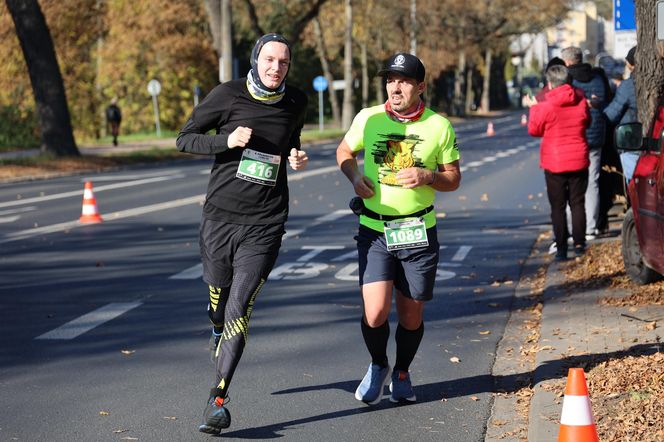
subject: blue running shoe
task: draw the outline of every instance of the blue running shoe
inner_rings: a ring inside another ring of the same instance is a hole
[[[391,393],[390,402],[396,403],[404,401],[407,402],[416,402],[416,396],[413,390],[409,374],[410,373],[398,370],[395,370],[392,374],[392,380],[389,387]]]
[[[390,366],[382,367],[374,363],[370,364],[367,372],[357,389],[355,393],[355,398],[360,401],[364,402],[371,405],[377,404],[382,399],[383,389],[390,372]]]

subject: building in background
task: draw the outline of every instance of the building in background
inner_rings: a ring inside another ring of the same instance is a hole
[[[521,64],[517,67],[525,73],[532,70],[532,66],[539,66],[541,70],[552,57],[559,56],[562,49],[569,46],[579,47],[583,50],[586,61],[594,65],[602,64],[610,58],[615,59],[618,63],[622,61],[630,48],[636,44],[636,28],[634,14],[634,0],[613,0],[613,18],[608,20],[598,15],[597,7],[594,1],[581,1],[576,3],[563,21],[539,34],[523,34],[514,39],[510,47],[515,60]]]

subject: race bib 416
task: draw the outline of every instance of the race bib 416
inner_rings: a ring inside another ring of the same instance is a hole
[[[244,149],[235,177],[248,181],[267,186],[275,186],[281,159],[280,155],[272,155],[250,149]]]

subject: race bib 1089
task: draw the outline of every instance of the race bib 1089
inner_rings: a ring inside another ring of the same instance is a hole
[[[385,223],[384,232],[388,251],[403,249],[407,249],[428,246],[428,241],[425,224],[422,218],[414,218],[412,219],[402,220]]]

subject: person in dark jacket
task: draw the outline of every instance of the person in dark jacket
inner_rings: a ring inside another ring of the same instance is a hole
[[[110,103],[105,112],[106,116],[106,121],[110,128],[111,134],[113,138],[113,145],[116,146],[118,145],[118,140],[119,130],[122,119],[122,114],[120,109],[117,103],[117,98],[113,98]]]
[[[608,79],[601,68],[593,68],[589,63],[583,63],[583,55],[581,49],[577,47],[566,47],[561,52],[561,56],[567,67],[572,80],[572,86],[582,89],[590,109],[591,122],[585,133],[589,151],[590,165],[588,171],[588,185],[585,196],[586,226],[586,236],[590,239],[594,239],[598,232],[597,227],[599,215],[599,181],[602,151],[606,138],[606,120],[602,112],[610,100],[610,90]]]
[[[199,431],[217,435],[232,422],[226,405],[228,388],[246,344],[249,324],[256,297],[265,283],[277,259],[288,214],[289,197],[286,165],[297,171],[307,166],[308,157],[300,148],[300,135],[304,122],[307,97],[303,92],[285,83],[291,60],[291,50],[288,41],[280,34],[267,34],[258,39],[251,54],[251,69],[245,78],[226,82],[214,88],[194,110],[179,134],[176,143],[178,150],[194,154],[215,155],[207,190],[200,230],[200,246],[203,265],[203,278],[209,289],[208,316],[213,325],[209,348],[216,363],[216,379],[208,399]],[[214,129],[217,134],[207,134]]]
[[[577,256],[584,253],[586,244],[585,231],[586,223],[584,205],[585,194],[588,181],[589,151],[585,136],[585,132],[590,122],[590,114],[583,91],[571,86],[567,68],[563,66],[553,66],[547,70],[546,77],[550,90],[543,102],[533,104],[530,110],[528,129],[530,135],[542,138],[540,149],[540,167],[544,169],[548,197],[551,207],[551,216],[557,249],[556,254],[557,261],[567,259],[567,233],[565,209],[568,204],[571,208],[573,245]]]
[[[626,69],[631,73],[629,78],[623,80],[617,89],[615,96],[611,102],[603,111],[609,121],[614,125],[634,122],[638,122],[638,114],[635,87],[634,84],[634,74],[636,45],[629,50],[625,59],[626,63]],[[639,154],[638,152],[620,152],[620,159],[626,182],[630,182]]]

